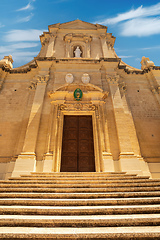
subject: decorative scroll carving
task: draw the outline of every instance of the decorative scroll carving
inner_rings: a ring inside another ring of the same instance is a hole
[[[86,104],[79,103],[75,104],[63,104],[59,105],[58,110],[65,111],[95,111],[99,108],[95,105],[93,104]]]
[[[119,82],[119,89],[124,93],[127,91],[126,84],[125,82],[121,82],[120,84]]]

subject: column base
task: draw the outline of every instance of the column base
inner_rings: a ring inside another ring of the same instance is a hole
[[[43,172],[53,172],[53,154],[51,153],[46,153],[44,159],[43,168]]]
[[[119,158],[121,167],[121,171],[124,172],[128,173],[129,174],[134,174],[143,175],[143,171],[142,173],[140,162],[138,158],[134,153],[130,152],[122,152],[124,153],[120,153]]]
[[[102,152],[103,166],[103,172],[114,172],[115,171],[114,166],[113,157],[112,159],[112,154],[107,152]]]
[[[150,176],[148,177],[152,178],[152,176],[148,166],[148,163],[142,158],[144,157],[139,156],[138,159],[139,159],[141,168],[144,176]]]
[[[19,177],[19,176],[24,174],[26,175],[30,175],[31,172],[35,172],[36,170],[36,157],[35,153],[27,152],[23,153],[21,153],[16,160],[13,172],[12,173],[12,177]]]

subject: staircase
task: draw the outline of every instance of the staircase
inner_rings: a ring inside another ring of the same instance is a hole
[[[33,173],[30,175],[24,175],[18,178],[14,177],[6,181],[0,181],[0,239],[124,239],[160,239],[160,180],[142,176],[138,176],[134,174],[118,173],[64,173]]]

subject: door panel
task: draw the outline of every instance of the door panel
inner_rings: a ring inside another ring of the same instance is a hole
[[[73,171],[77,172],[90,172],[95,171],[95,165],[94,150],[93,139],[92,118],[91,116],[64,116],[63,138],[62,145],[62,149],[61,170],[63,172],[69,172]]]

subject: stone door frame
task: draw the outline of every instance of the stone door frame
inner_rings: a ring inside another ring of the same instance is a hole
[[[59,104],[57,110],[57,131],[55,135],[55,142],[53,158],[53,171],[56,172],[60,172],[61,162],[62,145],[63,129],[64,115],[92,115],[93,133],[94,145],[95,163],[95,171],[98,172],[102,171],[102,155],[100,139],[100,133],[98,129],[99,128],[98,115],[98,106],[92,104],[88,105],[76,104],[72,104],[72,106],[65,104]],[[79,110],[78,107],[82,107],[82,110]],[[89,109],[83,110],[83,109],[87,108]],[[72,109],[75,108],[74,110]]]

